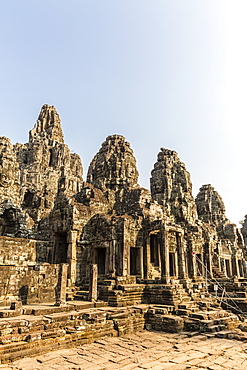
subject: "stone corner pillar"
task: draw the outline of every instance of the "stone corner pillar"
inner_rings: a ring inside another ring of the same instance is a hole
[[[90,274],[89,291],[89,301],[96,302],[97,300],[97,287],[98,269],[98,265],[96,264],[91,264],[90,267]]]
[[[67,283],[68,269],[69,265],[67,263],[63,263],[59,265],[58,279],[58,283],[56,289],[56,301],[55,305],[57,306],[61,306],[66,305],[66,293]]]
[[[161,232],[161,276],[162,280],[164,280],[167,285],[170,281],[170,274],[169,255],[169,247],[168,230],[165,226]]]
[[[69,263],[68,276],[70,278],[71,284],[75,284],[76,280],[76,250],[77,244],[76,246],[77,236],[77,231],[73,230],[71,230],[68,234],[68,243],[67,262]]]

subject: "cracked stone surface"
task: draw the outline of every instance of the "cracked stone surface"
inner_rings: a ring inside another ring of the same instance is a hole
[[[227,369],[246,370],[247,366],[247,343],[227,339],[213,338],[208,338],[203,335],[190,337],[186,334],[170,334],[166,333],[142,331],[138,333],[129,335],[119,338],[106,338],[97,340],[95,343],[84,345],[76,348],[56,351],[31,358],[25,358],[8,365],[0,365],[0,369],[27,370],[49,370],[53,369],[94,370],[114,369],[131,370],[145,370],[149,369],[158,370],[176,370],[191,369],[225,370]]]

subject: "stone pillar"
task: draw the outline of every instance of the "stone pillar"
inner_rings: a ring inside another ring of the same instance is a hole
[[[240,263],[240,270],[241,268],[240,276],[243,277],[244,277],[244,266],[245,264],[243,260],[241,258]]]
[[[162,230],[161,237],[161,277],[165,282],[167,285],[170,281],[170,275],[169,256],[169,247],[168,230],[165,229],[165,228]]]
[[[198,274],[197,273],[197,263],[196,258],[196,254],[192,249],[191,253],[192,265],[192,275],[193,279],[196,279]]]
[[[186,272],[185,255],[185,251],[183,238],[182,233],[178,233],[178,232],[176,233],[177,241],[178,260],[178,278],[181,279],[187,279],[188,277],[187,270]]]
[[[116,275],[116,260],[115,262],[116,256],[116,240],[112,240],[110,243],[109,248],[109,273],[110,277],[115,277]]]
[[[207,272],[207,276],[209,273],[212,277],[213,276],[212,261],[212,255],[211,250],[213,250],[212,246],[211,241],[209,241],[208,252],[207,257],[207,261],[206,266],[208,270]]]
[[[240,273],[239,269],[238,260],[236,254],[233,256],[232,256],[233,272],[234,275],[238,278],[240,277]]]
[[[130,273],[130,248],[127,244],[125,240],[123,240],[123,272],[123,276],[128,276]]]
[[[247,269],[246,262],[243,258],[242,260],[243,272],[245,279],[247,276]]]
[[[67,261],[69,264],[68,278],[70,279],[71,284],[75,284],[76,280],[76,245],[77,235],[77,231],[70,231],[68,234],[68,244]]]
[[[66,305],[66,291],[67,283],[68,269],[69,265],[64,263],[63,263],[59,265],[58,282],[56,289],[56,301],[55,305],[57,306],[61,306]]]
[[[89,291],[89,300],[93,302],[96,302],[97,300],[97,285],[98,269],[98,265],[96,264],[91,264],[90,267],[90,274]]]
[[[144,277],[145,279],[149,279],[150,275],[150,243],[150,235],[149,235],[146,240],[146,246],[144,250]]]
[[[143,252],[143,247],[141,247],[139,248],[140,258],[140,277],[143,278],[144,276],[144,267]]]
[[[225,259],[223,258],[220,259],[221,270],[225,276],[226,277],[227,277],[226,268],[226,266]]]

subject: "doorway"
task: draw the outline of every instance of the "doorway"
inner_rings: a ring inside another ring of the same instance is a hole
[[[140,253],[139,248],[131,247],[130,248],[130,275],[139,275],[140,271]]]
[[[98,266],[98,274],[105,274],[106,258],[106,248],[96,248],[96,263]]]
[[[67,238],[67,234],[66,232],[62,232],[60,233],[56,233],[55,236],[55,242],[54,259],[54,263],[58,264],[61,263],[67,263],[67,257],[68,247]]]
[[[176,272],[175,257],[175,253],[169,253],[169,262],[170,276],[176,276]]]
[[[154,234],[150,235],[150,262],[155,266],[159,266],[160,264],[160,246],[159,239],[158,235],[152,235]]]

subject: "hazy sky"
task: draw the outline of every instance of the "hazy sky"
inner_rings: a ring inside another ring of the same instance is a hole
[[[227,216],[234,222],[242,220],[247,212],[246,130],[247,74],[247,0],[233,0],[48,0],[0,0],[0,7],[0,135],[9,137],[12,142],[28,142],[28,132],[33,126],[43,104],[54,105],[61,117],[65,139],[71,150],[80,154],[83,162],[85,180],[88,165],[106,137],[111,134],[122,134],[129,141],[137,159],[140,176],[140,185],[149,188],[149,178],[160,147],[176,150],[190,172],[193,183],[193,194],[197,194],[201,185],[211,183],[222,197],[225,203]]]

